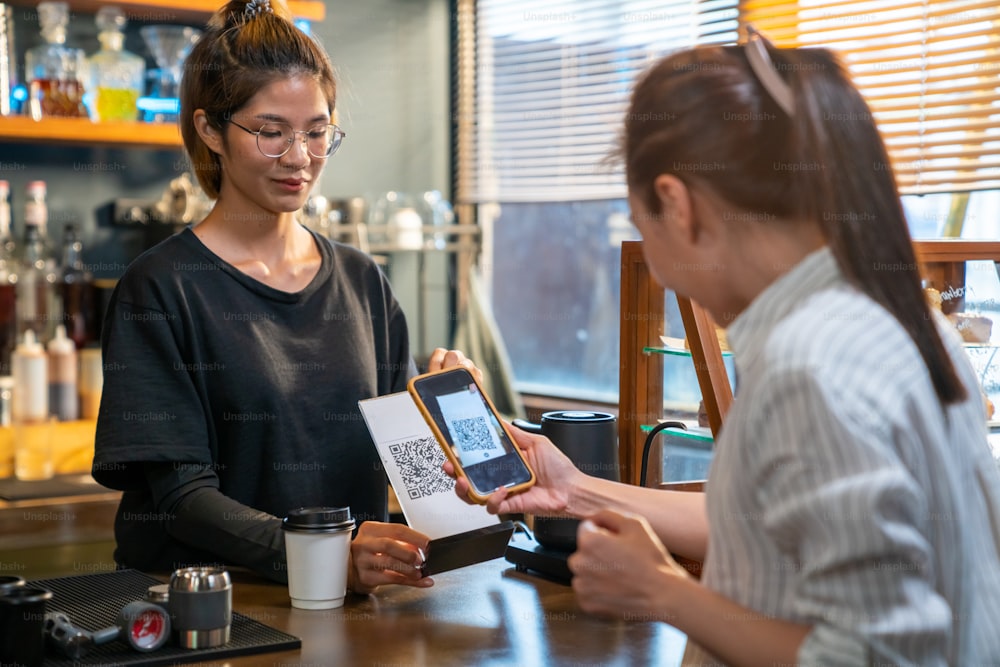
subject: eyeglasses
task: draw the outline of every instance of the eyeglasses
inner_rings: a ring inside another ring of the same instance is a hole
[[[294,130],[289,124],[281,122],[266,122],[256,131],[243,126],[230,119],[230,123],[250,134],[256,135],[257,146],[261,153],[267,157],[276,158],[285,155],[291,148],[297,135],[303,135],[308,152],[314,158],[322,159],[332,156],[338,149],[343,139],[346,135],[338,126],[331,124],[315,126],[307,130]]]

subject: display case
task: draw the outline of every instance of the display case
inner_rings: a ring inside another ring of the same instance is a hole
[[[711,438],[718,433],[733,398],[724,355],[715,333],[716,326],[707,312],[687,299],[677,297],[687,337],[688,350],[668,349],[658,344],[664,334],[664,290],[655,283],[646,267],[638,241],[625,241],[621,250],[621,335],[619,433],[619,452],[623,481],[639,484],[646,432],[664,417],[664,359],[672,355],[687,355],[694,366],[710,426],[710,432],[695,430],[688,434],[691,464],[677,467],[677,474],[692,474],[707,469],[707,465],[697,466],[697,460],[711,447]],[[1000,241],[945,240],[914,241],[920,273],[930,302],[950,319],[965,341],[965,350],[984,390],[994,453],[1000,459],[1000,419],[1000,369]],[[675,438],[661,447],[686,446],[681,440]]]
[[[987,399],[987,413],[993,430],[997,425],[995,410],[1000,404],[1000,330],[1000,242],[957,240],[916,241],[914,245],[924,286],[933,307],[938,308],[955,326],[964,341],[965,349]]]
[[[639,485],[647,431],[664,418],[664,359],[669,356],[688,356],[695,370],[712,437],[718,433],[733,397],[723,352],[716,333],[716,326],[710,315],[697,304],[684,297],[676,297],[686,333],[688,346],[686,351],[660,346],[664,332],[665,290],[656,283],[646,266],[639,241],[623,241],[621,250],[620,376],[619,387],[619,456],[622,480]],[[699,449],[704,450],[705,434],[701,432]]]

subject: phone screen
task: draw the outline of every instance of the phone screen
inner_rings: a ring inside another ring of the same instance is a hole
[[[485,495],[502,486],[510,487],[530,481],[531,475],[510,439],[469,373],[462,368],[454,371],[418,379],[414,384],[414,388],[460,463],[466,476],[477,493]]]

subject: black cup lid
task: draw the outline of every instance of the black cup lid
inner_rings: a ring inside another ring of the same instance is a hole
[[[615,416],[608,413],[587,411],[556,411],[544,413],[541,418],[545,421],[554,421],[580,423],[581,422],[600,422],[615,421]]]
[[[354,528],[355,522],[351,515],[350,508],[346,507],[335,508],[331,507],[304,507],[290,510],[282,522],[282,528],[286,530],[310,532],[332,532],[344,530],[350,530]]]

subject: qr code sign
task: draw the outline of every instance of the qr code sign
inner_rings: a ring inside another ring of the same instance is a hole
[[[495,448],[491,438],[488,424],[484,417],[472,417],[474,418],[458,419],[451,423],[458,442],[456,443],[463,452],[470,452],[480,450],[488,452]]]
[[[442,467],[446,457],[433,437],[426,437],[391,445],[388,449],[394,460],[405,487],[406,492],[410,499],[416,499],[441,493],[452,492],[455,481],[443,472]]]

